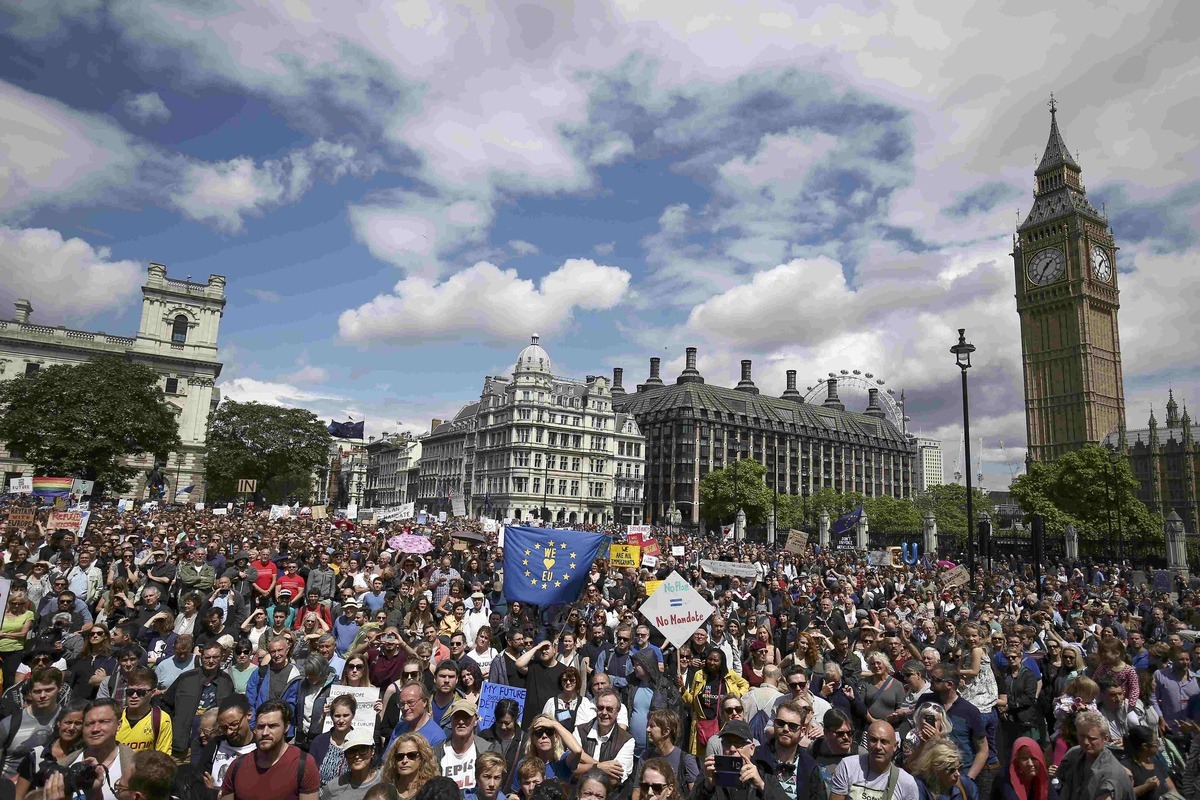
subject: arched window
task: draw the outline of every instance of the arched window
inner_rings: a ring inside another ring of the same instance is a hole
[[[182,344],[186,342],[188,326],[188,320],[185,315],[179,314],[173,319],[171,339],[173,344]]]

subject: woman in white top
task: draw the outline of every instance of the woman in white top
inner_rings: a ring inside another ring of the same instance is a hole
[[[181,613],[176,617],[173,629],[176,634],[181,635],[187,634],[195,635],[195,624],[198,619],[198,613],[203,602],[202,594],[190,591],[182,600],[183,607]]]

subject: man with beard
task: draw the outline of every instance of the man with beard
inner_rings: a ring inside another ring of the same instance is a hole
[[[291,708],[285,703],[269,700],[258,708],[255,727],[255,749],[233,761],[225,772],[220,791],[220,800],[258,800],[263,797],[278,800],[317,800],[321,782],[318,768],[313,757],[287,742],[286,736],[291,724]]]
[[[775,710],[773,722],[774,742],[759,747],[755,754],[755,760],[764,767],[765,772],[775,777],[789,800],[824,800],[826,793],[822,774],[815,760],[799,743],[807,725],[804,711],[796,701],[783,701]]]
[[[526,688],[526,677],[517,667],[517,662],[524,652],[525,640],[524,634],[519,630],[513,629],[508,635],[507,646],[500,654],[493,659],[490,666],[488,679],[490,682],[522,689]]]

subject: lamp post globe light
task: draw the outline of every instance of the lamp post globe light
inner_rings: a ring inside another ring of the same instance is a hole
[[[976,536],[973,524],[972,491],[972,484],[970,468],[971,460],[970,443],[968,381],[967,372],[971,367],[971,354],[975,351],[976,347],[965,340],[965,329],[958,329],[958,342],[949,349],[956,356],[956,364],[960,368],[962,388],[964,437],[964,455],[967,466],[965,471],[966,483],[966,529],[968,537],[968,566],[972,590],[974,586],[976,566],[975,562]]]

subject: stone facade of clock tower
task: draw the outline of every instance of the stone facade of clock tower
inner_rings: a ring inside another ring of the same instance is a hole
[[[1100,443],[1107,435],[1125,429],[1125,407],[1117,317],[1119,304],[1116,246],[1108,221],[1087,199],[1079,165],[1067,149],[1058,126],[1055,103],[1051,99],[1051,123],[1048,144],[1035,173],[1034,205],[1015,233],[1013,253],[1017,309],[1020,318],[1029,460],[1049,461],[1089,443]]]

